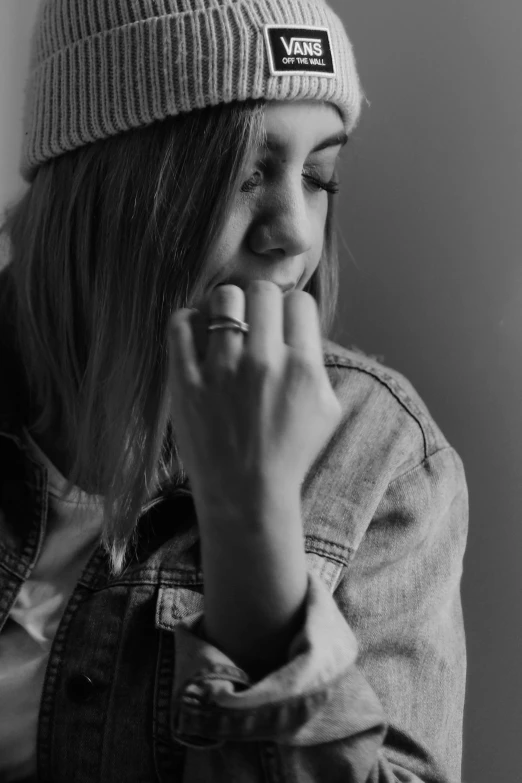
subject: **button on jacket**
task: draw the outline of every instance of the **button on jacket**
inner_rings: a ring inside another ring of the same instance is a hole
[[[466,657],[460,586],[468,523],[468,496],[462,463],[405,377],[364,355],[324,340],[324,364],[344,413],[338,428],[313,465],[302,486],[302,511],[308,567],[308,588],[303,624],[283,665],[256,683],[198,632],[204,609],[204,586],[196,515],[189,485],[144,507],[138,522],[139,542],[134,558],[120,576],[112,578],[101,546],[92,555],[67,605],[51,647],[40,706],[37,753],[39,783],[235,783],[456,783],[460,782]],[[16,388],[14,357],[4,344],[0,364],[0,630],[25,580],[31,576],[46,529],[48,470],[33,459],[24,441]]]

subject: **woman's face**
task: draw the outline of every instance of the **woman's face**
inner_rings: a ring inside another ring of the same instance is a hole
[[[224,283],[233,283],[245,290],[251,280],[264,279],[285,287],[303,290],[317,267],[322,254],[328,205],[328,189],[335,190],[334,170],[339,153],[347,139],[340,115],[333,105],[310,101],[296,102],[272,102],[267,104],[265,114],[266,146],[254,151],[244,181],[237,195],[218,241],[212,252],[207,270],[210,290]]]

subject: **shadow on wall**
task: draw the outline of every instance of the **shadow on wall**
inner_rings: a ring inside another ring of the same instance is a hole
[[[0,119],[0,209],[4,209],[7,203],[23,193],[25,186],[18,172],[23,130],[24,89],[29,67],[30,40],[40,0],[1,0],[0,5],[0,105],[2,109]],[[0,254],[0,265],[6,263]]]

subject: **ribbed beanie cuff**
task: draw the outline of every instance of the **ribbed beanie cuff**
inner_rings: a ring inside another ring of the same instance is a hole
[[[31,183],[40,164],[81,146],[182,113],[218,104],[251,99],[282,100],[316,100],[334,103],[340,111],[348,134],[358,122],[363,96],[352,48],[340,18],[321,0],[44,0],[33,35],[30,73],[26,88],[23,149],[20,170],[24,179]],[[266,27],[276,25],[292,28],[327,28],[335,73],[293,72],[276,75]]]

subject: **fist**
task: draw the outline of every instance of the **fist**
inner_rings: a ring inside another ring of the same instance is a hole
[[[323,360],[319,317],[316,302],[308,292],[292,291],[284,295],[276,285],[268,281],[256,280],[245,291],[234,285],[223,285],[215,288],[206,304],[207,312],[183,308],[173,313],[169,325],[169,383],[171,419],[178,449],[195,494],[211,503],[243,502],[261,487],[299,488],[312,464],[331,437],[342,417],[342,409],[330,384]],[[210,317],[226,315],[249,323],[249,334],[233,330],[206,332]]]

